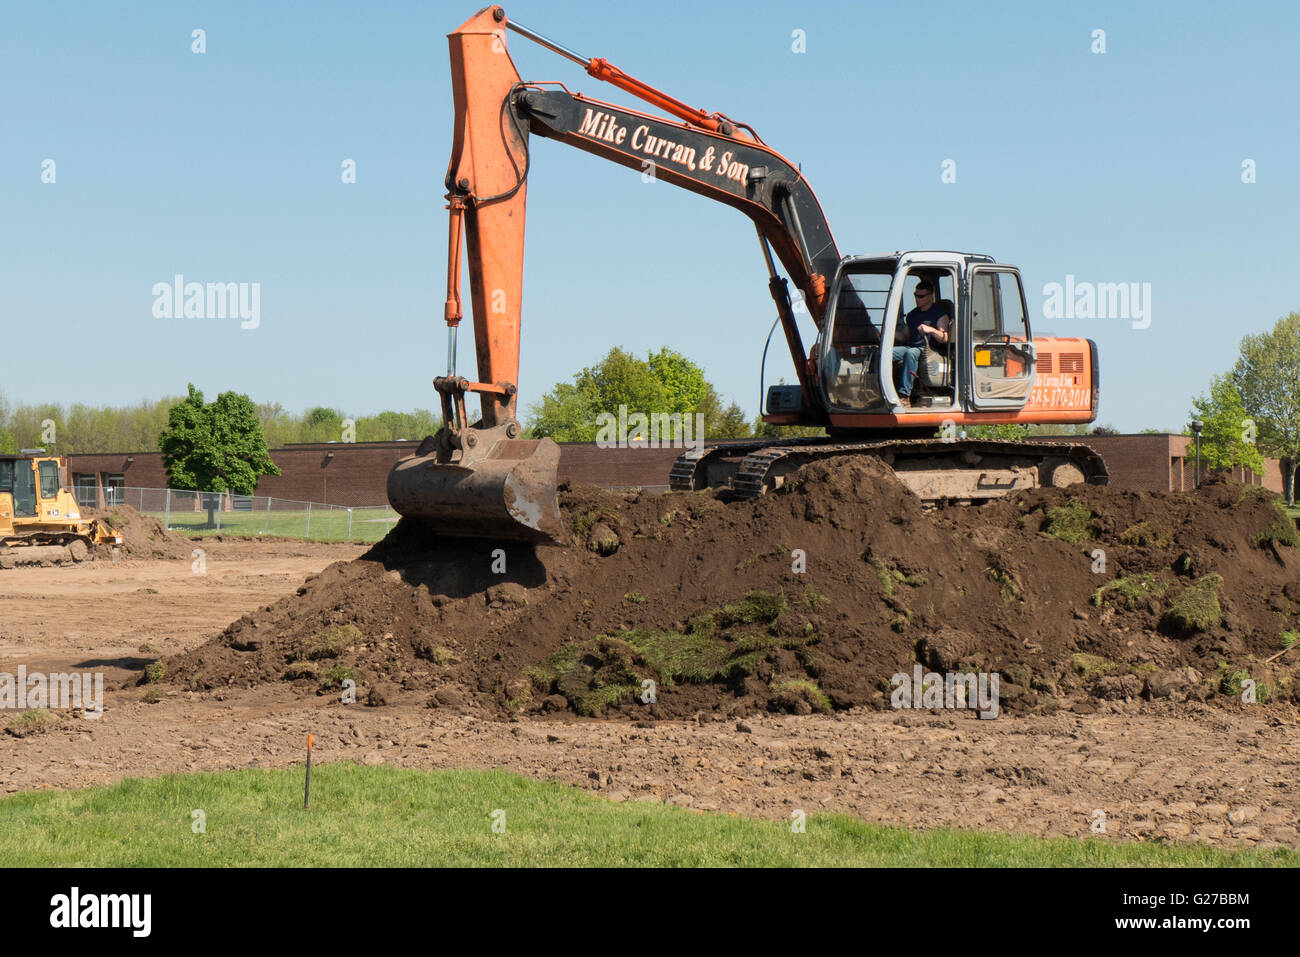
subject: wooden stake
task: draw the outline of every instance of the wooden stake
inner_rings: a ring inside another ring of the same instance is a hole
[[[305,782],[304,799],[304,809],[308,809],[310,786],[311,756],[313,740],[310,732],[307,737],[307,753]]]

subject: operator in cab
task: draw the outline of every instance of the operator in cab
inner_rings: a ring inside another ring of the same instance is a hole
[[[948,303],[936,301],[934,286],[929,280],[922,280],[917,284],[914,294],[917,306],[905,316],[905,329],[899,329],[894,341],[899,342],[893,349],[893,361],[896,369],[901,365],[901,374],[898,391],[901,404],[905,407],[913,407],[912,394],[923,349],[928,342],[933,347],[946,346],[949,340],[951,321]]]

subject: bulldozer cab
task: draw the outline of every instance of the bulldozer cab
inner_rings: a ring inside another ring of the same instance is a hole
[[[30,460],[18,459],[0,459],[0,496],[7,493],[12,497],[14,517],[30,517],[36,515],[36,485],[35,476]]]
[[[60,460],[56,457],[28,456],[0,456],[0,497],[8,493],[12,502],[12,518],[36,518],[51,507],[57,509],[61,487]]]

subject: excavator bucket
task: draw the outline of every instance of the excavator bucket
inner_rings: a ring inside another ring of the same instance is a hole
[[[552,439],[528,440],[492,437],[493,430],[463,432],[465,448],[453,448],[447,431],[425,439],[414,458],[401,461],[388,473],[387,490],[390,505],[405,518],[413,520],[439,534],[535,543],[557,542],[561,527],[557,496],[557,473],[560,449]]]

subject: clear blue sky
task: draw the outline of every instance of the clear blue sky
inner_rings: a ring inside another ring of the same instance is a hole
[[[11,401],[126,403],[183,391],[188,380],[211,394],[231,388],[296,410],[323,403],[354,414],[437,405],[429,380],[444,370],[445,215],[442,197],[452,121],[445,38],[478,3],[301,3],[216,1],[199,3],[7,3],[0,15],[0,305],[7,342],[1,388]],[[589,56],[600,56],[693,104],[751,122],[771,145],[804,166],[845,254],[923,247],[984,251],[1022,268],[1033,314],[1041,316],[1045,282],[1150,282],[1153,322],[1143,331],[1122,320],[1036,320],[1036,332],[1092,336],[1102,349],[1102,421],[1125,429],[1182,425],[1192,395],[1232,364],[1238,341],[1300,306],[1300,123],[1300,3],[899,3],[709,2],[682,9],[519,0],[505,5],[511,17]],[[753,227],[737,212],[550,141],[536,140],[530,181],[521,396],[525,403],[619,344],[640,354],[666,344],[697,360],[724,395],[757,412],[759,358],[773,314]],[[236,321],[154,319],[151,287],[178,274],[197,281],[261,282],[261,328],[242,331]],[[509,46],[525,80],[561,79],[577,90],[640,106],[567,62],[513,35]],[[343,159],[357,161],[357,184],[339,182]],[[461,371],[473,373],[473,343],[462,337]],[[207,53],[191,53],[192,29],[206,29]],[[957,183],[940,182],[942,161],[957,161]],[[1257,162],[1257,183],[1241,183],[1242,160]],[[1107,53],[1091,53],[1092,30],[1105,29]],[[55,159],[57,183],[41,183],[41,162]],[[805,30],[807,53],[791,52],[793,30]],[[789,372],[779,354],[768,381]]]

